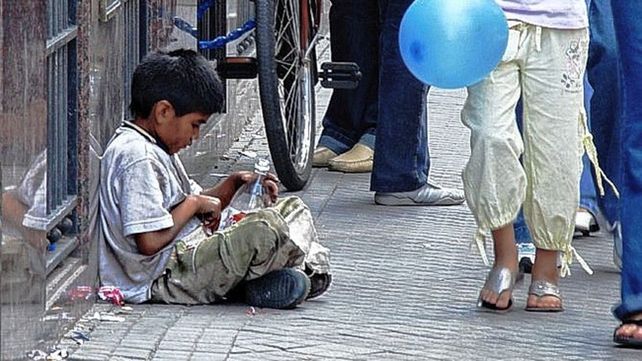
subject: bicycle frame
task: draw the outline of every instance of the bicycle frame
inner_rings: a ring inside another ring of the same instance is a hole
[[[314,50],[319,40],[319,34],[318,32],[320,25],[321,16],[323,8],[323,0],[300,0],[300,8],[302,12],[301,17],[301,31],[300,40],[302,48],[305,52],[304,55],[304,59],[310,59],[310,52]],[[314,1],[314,5],[310,3]],[[309,42],[308,39],[312,39]]]
[[[315,87],[322,78],[321,85],[347,89],[355,87],[358,67],[351,63],[322,63],[323,74],[318,71],[316,48],[326,36],[322,32],[323,0],[244,0],[255,5],[255,20],[239,21],[244,25],[225,36],[217,36],[213,41],[203,42],[206,46],[211,44],[212,48],[240,39],[237,49],[237,56],[227,56],[224,46],[217,51],[217,69],[223,80],[259,78],[259,92],[266,133],[274,166],[285,187],[293,191],[303,189],[310,175],[315,136]],[[244,54],[247,49],[256,51],[255,56]],[[250,33],[247,24],[251,24],[257,29]],[[220,16],[225,7],[218,8]],[[251,46],[256,40],[256,47]],[[187,30],[193,32],[189,26]]]

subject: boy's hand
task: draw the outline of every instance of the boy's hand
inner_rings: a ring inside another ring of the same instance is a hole
[[[275,174],[268,172],[263,180],[263,184],[266,190],[272,205],[278,200],[279,187],[280,182]],[[242,183],[241,184],[249,183],[255,180],[257,176],[252,172],[248,172],[245,171],[241,172],[236,173]]]
[[[155,231],[143,232],[134,234],[135,241],[139,252],[144,255],[154,255],[172,242],[188,222],[192,221],[195,216],[201,220],[205,233],[211,235],[217,230],[220,222],[221,214],[221,200],[216,197],[205,195],[198,195],[193,194],[187,195],[184,200],[170,211],[174,224],[170,227]]]
[[[205,190],[200,194],[204,195],[213,196],[220,200],[221,208],[227,207],[235,193],[245,184],[254,180],[256,176],[253,172],[245,171],[239,171],[231,174],[217,185],[212,188]],[[274,174],[268,173],[265,177],[263,184],[266,189],[267,197],[266,202],[272,204],[277,201],[279,188],[279,180]]]
[[[212,233],[218,229],[220,221],[221,215],[221,203],[218,198],[205,195],[196,195],[198,202],[199,207],[197,212],[199,216],[203,223],[203,226],[208,234]]]

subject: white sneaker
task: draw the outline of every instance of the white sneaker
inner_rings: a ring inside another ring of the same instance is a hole
[[[576,213],[575,222],[575,232],[581,232],[584,237],[589,236],[591,233],[599,231],[599,226],[595,218],[587,209],[579,208]]]
[[[376,192],[374,198],[376,204],[391,206],[446,206],[462,204],[465,200],[464,196],[464,192],[456,189],[444,188],[432,183],[428,182],[425,185],[414,191],[400,192],[391,192],[387,193],[381,192]]]
[[[537,248],[535,247],[534,243],[530,242],[528,243],[517,243],[518,260],[519,272],[524,273],[530,274],[533,266],[535,262]],[[562,264],[562,253],[558,251],[557,264],[557,269],[561,268]]]
[[[532,270],[532,267],[535,261],[536,249],[533,243],[516,243],[517,248],[519,267],[519,273],[525,273],[530,274]]]

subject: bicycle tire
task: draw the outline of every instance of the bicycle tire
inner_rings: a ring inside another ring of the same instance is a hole
[[[300,30],[301,22],[300,17],[291,15],[298,12],[299,2],[288,0],[256,0],[256,42],[260,100],[267,139],[275,170],[285,188],[291,191],[301,190],[307,183],[310,176],[315,135],[315,92],[316,58],[314,49],[308,52],[308,59],[304,59],[305,54],[301,49],[300,41],[293,41]],[[289,12],[292,21],[283,21]],[[312,28],[308,31],[312,36]]]

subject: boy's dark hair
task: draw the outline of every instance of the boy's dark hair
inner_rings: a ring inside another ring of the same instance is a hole
[[[221,111],[224,103],[223,87],[213,66],[201,55],[194,51],[186,49],[179,49],[169,52],[157,51],[146,56],[136,68],[133,75],[131,90],[132,97],[130,105],[130,110],[134,118],[147,118],[155,104],[162,100],[168,100],[173,106],[178,117],[189,113],[198,112],[209,115]]]

